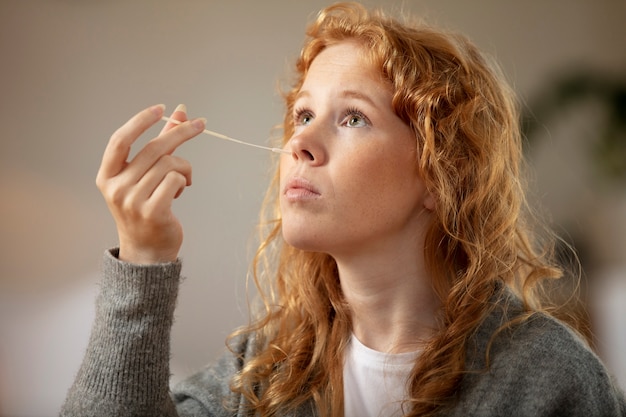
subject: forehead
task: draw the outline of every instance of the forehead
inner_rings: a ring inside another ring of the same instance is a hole
[[[384,78],[381,71],[374,65],[365,47],[354,41],[346,41],[328,46],[317,55],[312,62],[307,72],[302,89],[306,90],[315,84],[316,88],[323,87],[342,87],[359,90],[389,94],[391,93],[391,83]]]

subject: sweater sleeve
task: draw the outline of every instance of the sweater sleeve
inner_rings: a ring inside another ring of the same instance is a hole
[[[169,394],[169,384],[170,334],[180,278],[181,263],[177,262],[146,266],[129,264],[118,260],[116,250],[106,252],[103,267],[103,277],[99,294],[96,303],[96,316],[86,353],[73,385],[70,389],[60,414],[65,416],[177,416]]]

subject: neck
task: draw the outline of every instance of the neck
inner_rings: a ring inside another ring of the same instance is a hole
[[[432,288],[430,279],[426,272],[421,247],[414,251],[401,250],[392,252],[391,257],[380,253],[352,258],[336,258],[342,290],[351,310],[354,335],[366,346],[382,352],[398,353],[416,350],[431,337],[436,328],[436,314],[439,307],[439,302]]]

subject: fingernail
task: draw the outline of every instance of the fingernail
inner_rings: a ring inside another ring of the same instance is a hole
[[[187,108],[186,108],[185,104],[180,104],[175,108],[174,112],[181,112],[185,113],[187,112]]]
[[[196,129],[200,130],[204,129],[204,127],[207,121],[207,119],[203,117],[195,119],[191,122]]]
[[[165,109],[165,105],[163,104],[159,104],[152,107],[151,110],[155,115],[160,117],[164,112]]]

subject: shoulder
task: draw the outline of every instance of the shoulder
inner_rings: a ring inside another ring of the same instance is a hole
[[[177,384],[172,391],[172,398],[180,415],[209,416],[232,416],[232,408],[237,409],[243,399],[234,395],[230,389],[230,383],[232,379],[244,366],[246,359],[254,350],[254,337],[246,335],[234,338],[228,345],[228,347],[220,357],[214,362]]]
[[[177,384],[172,391],[172,398],[179,416],[209,417],[231,417],[235,415],[249,415],[250,405],[243,395],[234,393],[230,390],[232,378],[244,368],[248,360],[254,357],[259,349],[259,342],[254,333],[237,336],[228,342],[229,347],[217,361]],[[292,413],[280,415],[304,417],[316,415],[312,403],[308,402]]]
[[[463,381],[463,392],[466,400],[482,402],[482,407],[490,407],[501,413],[513,412],[517,415],[543,415],[620,416],[626,407],[623,395],[617,387],[600,359],[574,331],[554,318],[542,313],[536,313],[522,319],[521,303],[512,294],[505,294],[478,330],[468,349],[467,365],[469,371]],[[510,327],[501,327],[511,322]],[[521,409],[528,412],[520,414]]]

